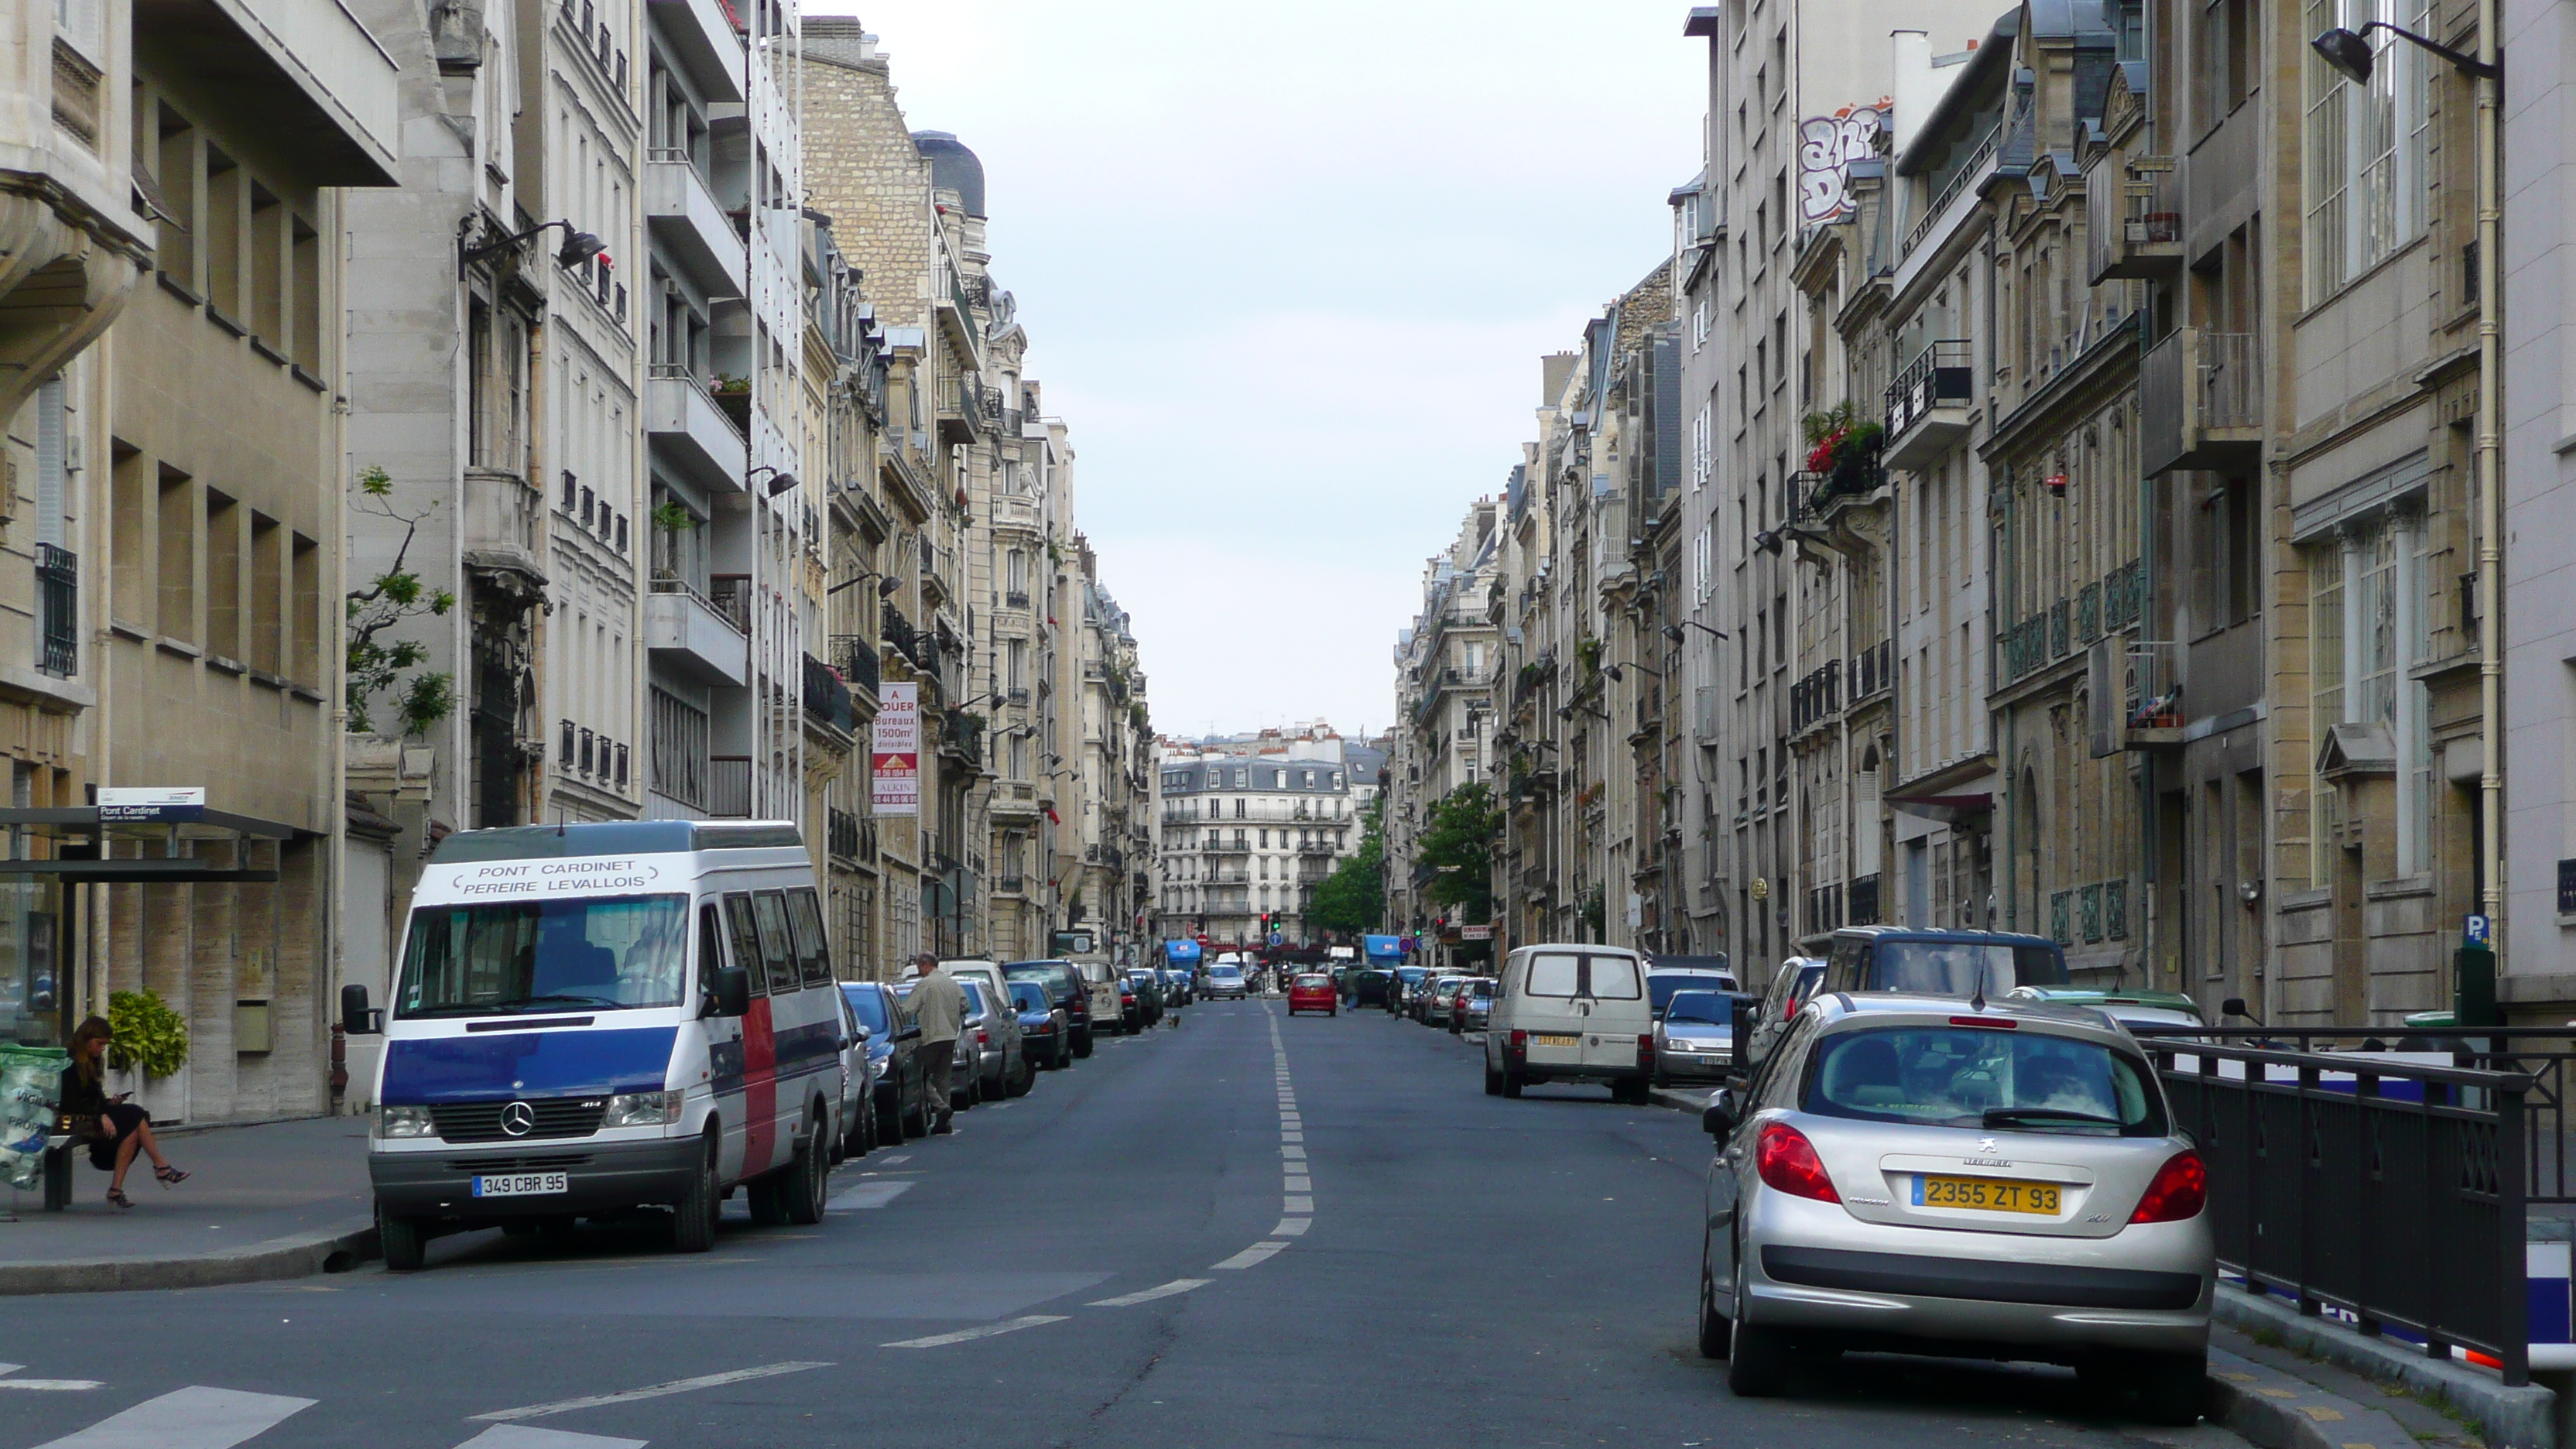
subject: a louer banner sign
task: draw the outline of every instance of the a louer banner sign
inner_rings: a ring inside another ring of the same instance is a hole
[[[917,683],[883,683],[880,710],[873,724],[871,759],[873,813],[879,817],[908,817],[919,815],[919,770],[920,730]]]

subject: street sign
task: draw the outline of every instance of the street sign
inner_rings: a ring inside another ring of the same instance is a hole
[[[1272,932],[1268,937],[1268,944],[1273,947],[1277,947],[1283,944],[1284,937],[1280,932]]]
[[[2464,944],[2473,947],[2491,948],[2493,944],[2491,917],[2481,914],[2469,914],[2464,919]]]
[[[1467,941],[1491,941],[1494,929],[1490,923],[1482,925],[1467,925],[1462,928],[1462,940]]]
[[[204,787],[102,787],[97,792],[98,817],[102,822],[147,823],[173,823],[201,820],[204,813],[207,793]]]

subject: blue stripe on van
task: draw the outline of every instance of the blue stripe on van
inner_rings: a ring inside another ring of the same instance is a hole
[[[648,1028],[511,1032],[484,1036],[395,1040],[387,1043],[382,1101],[399,1105],[485,1100],[515,1096],[597,1095],[663,1090],[677,1033],[675,1025]]]

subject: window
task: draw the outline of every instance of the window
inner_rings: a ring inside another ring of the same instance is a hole
[[[803,982],[807,986],[828,986],[834,977],[817,894],[812,888],[800,888],[787,894],[788,915]]]
[[[728,893],[724,900],[731,941],[733,965],[747,974],[752,995],[767,995],[767,982],[758,932],[755,928],[750,894],[743,892]]]
[[[228,317],[238,319],[246,315],[244,296],[244,233],[248,200],[248,178],[241,168],[221,151],[209,146],[206,150],[205,234],[206,286],[209,305]]]
[[[1711,310],[1709,300],[1703,297],[1695,304],[1693,318],[1693,344],[1695,350],[1708,342],[1711,331]],[[1704,200],[1700,204],[1704,206],[1710,204]]]
[[[321,555],[318,543],[296,533],[291,540],[290,582],[292,589],[290,640],[293,661],[292,680],[301,687],[318,688],[321,682],[320,654],[322,592]]]
[[[753,895],[753,917],[761,957],[766,973],[769,993],[776,994],[791,992],[799,987],[801,973],[787,921],[787,912],[783,892],[763,889]]]
[[[277,521],[254,512],[251,516],[251,578],[249,664],[253,668],[275,676],[283,673],[284,611],[284,565],[282,529]]]
[[[1691,486],[1695,492],[1710,482],[1712,471],[1712,439],[1710,409],[1704,405],[1697,411],[1692,424],[1691,457]]]
[[[2378,30],[2367,35],[2376,60],[2368,86],[2356,86],[2309,51],[2301,61],[2305,84],[2307,301],[2313,305],[2399,248],[2423,230],[2428,159],[2428,59],[2421,49]],[[2307,0],[2306,35],[2341,26],[2357,32],[2375,20],[2423,33],[2432,26],[2427,0]]]
[[[1951,1028],[1902,1028],[1843,1032],[1822,1039],[1813,1068],[1802,1074],[1807,1086],[1803,1110],[1814,1114],[1870,1121],[2037,1132],[2160,1137],[2166,1130],[2160,1100],[2141,1061],[2097,1043],[2031,1033]]]
[[[209,488],[205,492],[207,607],[206,646],[211,654],[230,660],[240,657],[240,542],[236,501]]]
[[[159,598],[157,628],[163,636],[186,641],[195,637],[195,545],[197,518],[191,478],[165,465],[161,471],[158,504],[159,537],[158,542]]]
[[[157,224],[157,262],[162,275],[193,292],[196,287],[196,233],[203,228],[196,209],[199,196],[197,133],[178,113],[163,105],[159,108],[157,160],[152,172],[160,192],[158,209],[163,213]]]
[[[414,917],[395,998],[398,1017],[473,1015],[570,998],[585,1005],[612,1009],[678,1006],[686,978],[684,939],[688,908],[685,894],[445,907]]]

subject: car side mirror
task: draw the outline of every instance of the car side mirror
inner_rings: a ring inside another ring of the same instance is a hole
[[[2230,997],[2222,1001],[2221,1008],[2224,1016],[2233,1017],[2246,1017],[2250,1020],[2250,1014],[2247,1010],[2247,1002],[2242,997]]]
[[[346,1035],[360,1035],[383,1032],[383,1014],[381,1010],[370,1010],[366,985],[359,983],[348,983],[341,988],[341,1007],[342,1029]]]
[[[1737,1124],[1737,1108],[1733,1089],[1721,1089],[1703,1112],[1701,1120],[1704,1132],[1714,1137],[1722,1137],[1731,1134]]]
[[[709,982],[714,1016],[739,1018],[748,1014],[750,998],[749,972],[742,967],[722,967],[713,972]]]
[[[853,1027],[854,1035],[853,1039],[855,1043],[864,1044],[872,1039],[871,1029],[864,1024],[858,1024]]]

